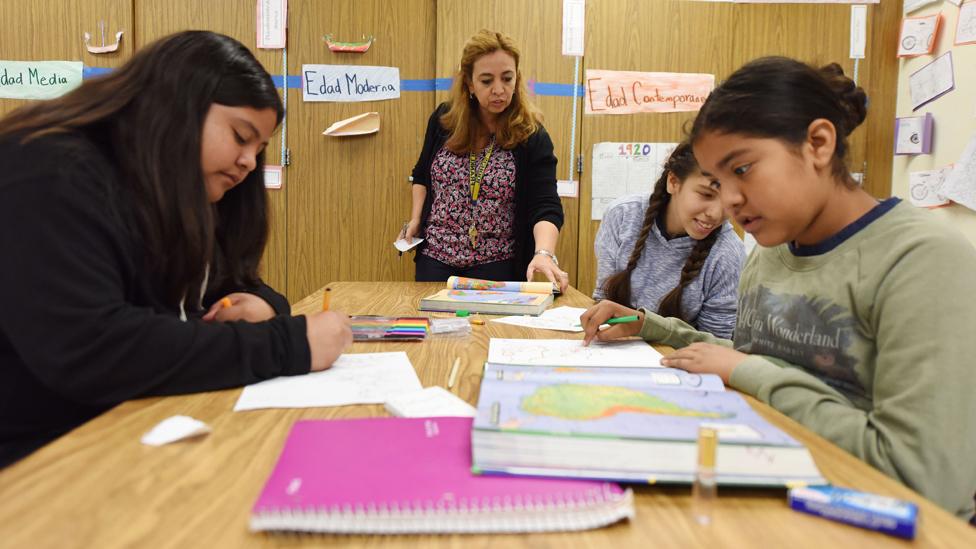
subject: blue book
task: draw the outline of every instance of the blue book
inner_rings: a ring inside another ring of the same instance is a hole
[[[472,436],[474,468],[484,473],[600,479],[647,483],[692,483],[696,467],[698,430],[702,425],[715,429],[719,437],[716,472],[719,484],[746,486],[785,486],[825,484],[806,447],[759,416],[740,395],[725,390],[721,380],[714,376],[701,376],[667,368],[579,368],[552,366],[522,366],[488,363],[485,368]]]

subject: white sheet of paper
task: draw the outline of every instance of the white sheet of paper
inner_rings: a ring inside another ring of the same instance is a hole
[[[973,134],[958,161],[945,181],[943,194],[948,198],[972,210],[976,210],[976,134]]]
[[[567,180],[557,180],[557,196],[574,198],[578,197],[578,180],[571,181]]]
[[[506,339],[492,338],[489,345],[488,362],[500,364],[581,367],[628,367],[659,368],[662,355],[643,340],[626,340],[602,343],[595,341],[585,348],[580,340],[554,339]]]
[[[976,42],[976,2],[970,2],[960,7],[957,22],[955,40],[956,45]]]
[[[866,29],[867,9],[867,5],[853,5],[851,8],[850,33],[850,58],[855,59],[862,59],[865,57],[866,43]]]
[[[604,142],[594,144],[593,151],[591,220],[602,220],[603,215],[609,205],[618,198],[627,195],[651,192],[657,179],[663,171],[663,166],[677,144],[673,143],[624,143]]]
[[[432,386],[418,391],[402,394],[392,398],[385,403],[385,408],[393,415],[399,417],[475,417],[476,409],[465,401],[439,386]]]
[[[406,252],[420,244],[425,239],[413,237],[409,242],[405,239],[399,239],[394,242],[394,246],[398,251],[402,252]]]
[[[188,416],[181,415],[177,415],[168,418],[162,421],[142,436],[141,441],[144,445],[159,446],[192,437],[203,435],[211,432],[211,428],[205,423]]]
[[[934,207],[948,204],[949,200],[944,194],[944,185],[948,175],[953,171],[953,166],[952,165],[936,170],[921,171],[909,173],[909,198],[911,203],[918,207]]]
[[[269,408],[300,408],[338,406],[354,404],[380,404],[400,394],[420,390],[422,386],[405,352],[344,354],[327,370],[299,376],[278,377],[245,387],[234,407],[235,411]]]
[[[580,57],[584,55],[585,2],[585,0],[563,0],[562,55],[567,56],[576,56]]]
[[[904,19],[901,28],[898,56],[916,56],[925,54],[930,52],[932,48],[935,34],[939,24],[939,13],[931,16]]]
[[[953,52],[949,51],[909,76],[909,84],[912,109],[916,110],[925,104],[954,89],[954,81],[952,57]]]
[[[582,332],[583,328],[579,326],[580,316],[587,310],[584,308],[563,306],[546,310],[538,316],[510,316],[491,319],[491,322],[496,322],[524,327],[571,332]]]
[[[282,188],[283,180],[283,170],[281,165],[264,165],[264,175],[265,187],[271,189],[278,189]]]
[[[926,5],[935,3],[941,0],[904,0],[903,13],[906,14],[910,13]]]

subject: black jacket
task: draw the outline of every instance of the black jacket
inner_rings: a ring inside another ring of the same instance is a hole
[[[204,323],[187,303],[188,322],[179,320],[179,311],[163,304],[162,293],[148,283],[140,242],[123,220],[126,209],[110,151],[80,134],[43,137],[22,146],[9,137],[0,142],[0,313],[0,468],[117,404],[132,398],[216,390],[247,384],[275,376],[308,373],[310,362],[304,317],[291,317],[286,299],[269,288],[210,288],[203,309],[229,291],[251,291],[268,301],[280,316],[264,323]]]
[[[513,233],[515,239],[514,262],[516,274],[524,273],[532,259],[535,251],[533,228],[536,223],[543,220],[552,222],[557,228],[561,228],[563,221],[563,208],[557,193],[556,178],[557,160],[553,153],[553,144],[545,128],[540,125],[538,131],[512,150],[516,165],[515,196],[515,211]],[[412,173],[412,184],[424,185],[428,190],[421,215],[420,234],[424,232],[435,195],[431,190],[431,168],[435,157],[449,137],[448,131],[441,126],[439,119],[448,109],[448,103],[442,103],[432,114],[429,119],[422,151]],[[417,254],[426,245],[426,241],[417,247]]]

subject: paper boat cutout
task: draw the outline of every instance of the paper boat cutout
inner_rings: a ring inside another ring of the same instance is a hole
[[[334,40],[332,34],[327,34],[323,38],[331,52],[336,52],[359,53],[365,53],[369,48],[373,41],[373,37],[371,36],[361,42],[343,42]]]
[[[102,36],[102,46],[97,46],[91,45],[91,37],[90,33],[84,32],[84,39],[87,51],[93,54],[107,53],[116,51],[119,47],[124,31],[118,31],[115,37],[116,43],[106,45],[104,42],[104,32]]]
[[[380,125],[380,118],[378,112],[368,112],[349,118],[335,122],[323,132],[323,135],[333,136],[337,137],[346,136],[365,135],[378,132]]]

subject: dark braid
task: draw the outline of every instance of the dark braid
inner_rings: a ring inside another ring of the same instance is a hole
[[[689,320],[684,317],[681,307],[683,289],[698,276],[722,228],[718,227],[711,232],[706,238],[697,241],[691,253],[683,266],[679,283],[676,287],[663,297],[658,307],[658,314],[667,317],[676,317],[687,322]]]
[[[631,275],[637,264],[642,254],[652,227],[659,212],[666,211],[667,205],[670,201],[670,194],[666,192],[666,184],[668,172],[664,170],[649,200],[648,207],[645,214],[642,227],[625,269],[614,274],[606,279],[603,286],[606,299],[633,307],[631,303]],[[665,184],[661,185],[662,180]]]
[[[659,214],[664,214],[670,201],[670,195],[667,191],[668,176],[672,174],[682,181],[698,168],[689,142],[685,141],[679,144],[669,157],[649,199],[641,230],[625,269],[609,277],[604,281],[603,289],[606,299],[632,307],[631,276],[643,252],[652,227]],[[710,243],[702,258],[707,257]],[[683,273],[689,267],[686,263]],[[714,230],[710,237],[718,232]],[[701,269],[700,264],[695,274]]]

